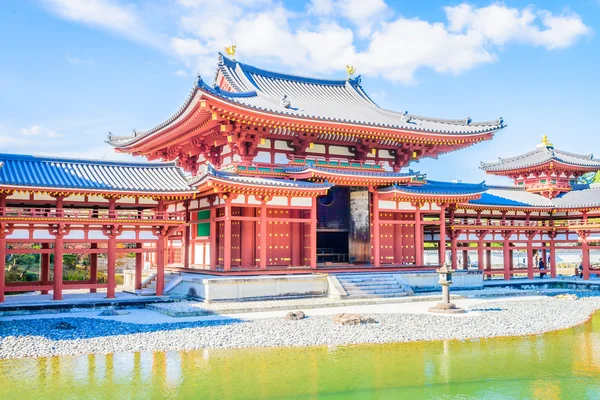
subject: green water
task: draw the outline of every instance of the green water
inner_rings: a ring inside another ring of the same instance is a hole
[[[170,398],[227,399],[541,399],[600,399],[600,313],[591,320],[574,329],[532,337],[461,341],[331,347],[225,350],[203,350],[186,352],[128,353],[109,355],[93,355],[0,361],[0,399],[147,399]]]

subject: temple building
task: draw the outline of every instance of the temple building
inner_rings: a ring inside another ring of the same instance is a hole
[[[106,289],[108,297],[115,297],[115,254],[135,252],[135,289],[142,290],[142,263],[152,264],[155,294],[162,295],[165,284],[165,270],[221,275],[236,274],[286,274],[335,271],[433,270],[449,257],[454,268],[476,268],[489,277],[533,276],[539,272],[537,259],[550,260],[549,273],[556,276],[555,250],[564,247],[580,249],[585,280],[590,276],[589,252],[600,205],[600,187],[576,183],[582,174],[600,169],[600,160],[555,149],[545,137],[535,150],[523,155],[481,165],[488,174],[508,176],[514,183],[509,186],[434,181],[407,167],[412,163],[487,141],[506,126],[502,118],[487,122],[430,118],[380,108],[369,96],[350,67],[347,79],[334,80],[303,77],[259,69],[219,54],[215,78],[207,82],[199,76],[183,106],[172,117],[148,131],[135,131],[128,137],[109,135],[108,141],[117,151],[159,162],[126,163],[0,154],[0,302],[8,292],[52,291],[54,299],[62,299],[62,288]],[[5,261],[12,254],[41,254],[39,282],[4,282]],[[62,260],[65,253],[90,254],[90,278],[84,281],[62,280]],[[97,274],[98,254],[107,254],[107,281],[99,284]],[[525,265],[513,265],[513,251],[527,251]],[[491,252],[502,249],[503,268],[492,265]],[[425,249],[436,251],[436,262],[425,264]],[[467,262],[475,252],[477,263]]]

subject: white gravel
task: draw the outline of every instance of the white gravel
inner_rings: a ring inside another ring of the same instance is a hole
[[[152,351],[187,350],[205,348],[335,345],[415,341],[420,340],[464,339],[537,334],[571,327],[585,322],[595,310],[600,309],[600,297],[587,297],[576,300],[568,300],[548,297],[539,299],[488,301],[471,307],[471,311],[462,317],[426,314],[369,314],[379,323],[356,326],[338,326],[333,323],[330,315],[314,315],[300,321],[286,321],[281,318],[270,318],[243,320],[233,318],[225,320],[151,324],[135,324],[103,319],[79,318],[68,318],[8,320],[0,320],[0,358],[36,357],[74,354]]]

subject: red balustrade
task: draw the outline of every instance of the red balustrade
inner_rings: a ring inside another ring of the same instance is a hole
[[[118,210],[96,209],[65,208],[61,210],[52,208],[6,207],[0,209],[0,217],[20,219],[39,219],[52,218],[75,219],[125,220],[140,220],[144,221],[169,220],[185,221],[185,212],[173,212],[149,210]]]

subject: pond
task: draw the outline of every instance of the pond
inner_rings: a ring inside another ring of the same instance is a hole
[[[145,399],[168,398],[235,399],[541,399],[600,399],[600,314],[596,314],[589,322],[573,329],[530,337],[459,341],[420,342],[399,344],[328,347],[215,350],[202,350],[182,352],[128,353],[11,360],[0,361],[0,399]]]

